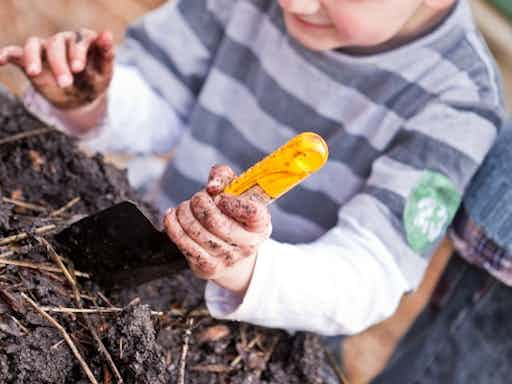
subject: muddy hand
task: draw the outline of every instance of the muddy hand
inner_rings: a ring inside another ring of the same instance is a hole
[[[240,292],[245,290],[250,280],[255,261],[255,256],[259,245],[271,235],[271,221],[269,212],[265,206],[246,197],[232,196],[221,193],[235,175],[228,166],[214,166],[211,171],[207,187],[193,196],[190,200],[181,203],[177,208],[169,210],[164,220],[164,225],[169,236],[180,249],[187,259],[192,270],[201,278],[213,280],[229,289]]]
[[[50,102],[59,108],[65,109],[74,108],[88,104],[104,94],[110,83],[113,71],[114,51],[112,35],[108,30],[98,35],[93,30],[82,29],[78,32],[61,32],[47,39],[36,37],[30,37],[23,47],[14,45],[0,48],[0,66],[10,63],[19,67],[27,76],[36,90]]]

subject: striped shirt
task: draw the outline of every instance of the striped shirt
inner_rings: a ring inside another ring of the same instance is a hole
[[[356,332],[391,314],[404,292],[417,287],[431,255],[452,217],[448,217],[429,246],[418,252],[408,236],[405,217],[411,195],[427,174],[442,175],[460,196],[493,143],[504,114],[498,74],[493,61],[473,23],[468,4],[461,0],[436,28],[413,41],[383,53],[355,56],[338,51],[314,52],[303,47],[286,33],[281,9],[275,0],[184,0],[167,3],[130,26],[118,55],[117,77],[112,86],[112,96],[133,107],[134,111],[111,112],[111,124],[121,128],[109,130],[114,149],[129,149],[139,153],[166,151],[177,143],[175,155],[162,176],[159,206],[163,209],[187,199],[203,187],[212,164],[225,163],[239,173],[300,132],[315,131],[329,144],[330,158],[325,167],[272,205],[273,239],[261,248],[251,287],[269,285],[272,293],[250,287],[242,307],[230,316],[232,297],[217,286],[206,291],[211,311],[219,316],[247,320],[265,325],[307,329],[327,334]],[[285,265],[283,254],[296,255],[288,259],[296,268],[289,281],[280,284],[283,274],[271,272]],[[334,319],[361,301],[367,305],[340,326]],[[318,274],[313,286],[323,287],[312,293],[300,273]],[[122,90],[131,79],[138,78],[139,95]],[[377,295],[392,296],[386,310],[380,311]],[[310,325],[306,320],[323,311],[328,320]],[[287,311],[288,320],[278,319],[278,311]],[[335,290],[337,296],[328,296],[326,290]],[[294,294],[302,300],[288,299]],[[292,315],[303,320],[289,320]]]

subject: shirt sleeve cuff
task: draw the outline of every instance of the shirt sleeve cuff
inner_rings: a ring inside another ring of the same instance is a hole
[[[279,328],[291,331],[304,330],[326,335],[354,334],[390,316],[395,310],[404,292],[408,291],[408,284],[390,253],[375,235],[361,227],[354,221],[352,226],[336,227],[329,231],[320,239],[312,243],[292,245],[272,240],[268,240],[260,246],[253,276],[245,296],[241,298],[230,292],[212,283],[207,284],[205,295],[208,308],[214,317],[225,319],[242,321],[267,327]]]
[[[254,314],[258,313],[258,309],[263,305],[262,300],[264,289],[267,285],[269,273],[272,269],[272,255],[274,252],[275,246],[273,240],[269,240],[260,246],[252,278],[249,286],[243,298],[224,288],[211,281],[207,282],[205,293],[205,298],[207,306],[212,316],[216,318],[223,319],[254,322]]]
[[[62,110],[56,107],[49,102],[35,90],[32,86],[28,86],[22,96],[22,101],[26,109],[32,114],[47,125],[54,127],[64,133],[82,139],[89,139],[98,136],[107,124],[107,110],[106,108],[97,125],[85,133],[79,126],[67,118],[69,114],[73,114],[74,116],[87,115],[90,111],[96,107],[97,100],[87,105],[78,108],[67,110]]]

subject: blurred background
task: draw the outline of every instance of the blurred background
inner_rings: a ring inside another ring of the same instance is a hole
[[[165,0],[118,0],[114,1],[96,0],[2,0],[0,7],[0,46],[11,44],[20,44],[32,35],[47,36],[61,30],[74,30],[80,27],[85,27],[98,30],[109,28],[114,32],[116,41],[120,41],[127,24],[143,14],[165,2]],[[473,8],[479,26],[498,61],[504,77],[504,86],[508,101],[509,110],[512,110],[512,0],[460,0],[470,2]],[[14,93],[19,93],[25,84],[25,80],[14,67],[0,68],[0,83],[7,85]]]
[[[30,36],[38,36],[45,37],[64,30],[75,30],[82,27],[98,30],[109,29],[113,31],[116,42],[121,41],[127,24],[154,8],[166,2],[166,0],[28,0],[1,0],[0,11],[0,46],[11,44],[21,44]],[[0,69],[0,82],[18,94],[27,82],[15,67],[9,66]]]

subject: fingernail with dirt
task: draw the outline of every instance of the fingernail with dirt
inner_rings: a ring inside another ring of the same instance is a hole
[[[220,179],[218,178],[214,178],[208,182],[206,190],[207,190],[208,194],[213,195],[215,195],[221,192],[222,190],[222,183]]]

